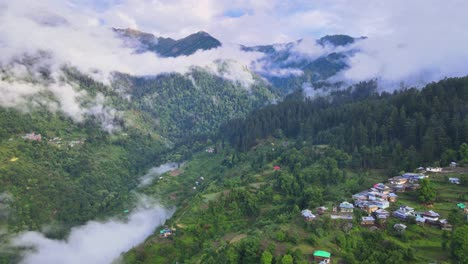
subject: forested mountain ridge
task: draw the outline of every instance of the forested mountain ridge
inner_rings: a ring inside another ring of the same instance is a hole
[[[316,83],[323,83],[319,88],[324,89],[333,85],[323,85],[324,81],[347,68],[347,59],[359,50],[352,45],[366,37],[355,38],[345,35],[328,35],[313,41],[301,39],[295,42],[267,45],[250,46],[240,45],[240,49],[245,53],[254,52],[263,54],[250,65],[244,66],[272,83],[284,95],[300,88],[305,84],[312,85]],[[154,52],[162,57],[174,57],[191,55],[197,51],[208,50],[221,47],[222,43],[205,32],[198,32],[176,41],[170,38],[157,37],[149,33],[128,29],[113,29],[116,33],[138,52]]]
[[[260,52],[265,55],[257,62],[260,66],[256,71],[286,94],[302,87],[306,84],[310,86],[314,86],[318,83],[322,83],[339,72],[347,68],[347,59],[359,50],[352,45],[359,41],[365,39],[365,37],[355,38],[345,35],[328,35],[313,41],[301,39],[297,41],[283,44],[266,45],[249,47],[245,46],[240,46],[244,51],[251,52]],[[321,89],[327,88],[328,84],[324,86],[316,85]]]
[[[278,98],[276,89],[258,78],[248,88],[239,83],[230,81],[210,73],[202,69],[194,68],[190,73],[184,74],[173,73],[165,74],[154,77],[134,77],[121,74],[114,84],[118,86],[123,85],[128,93],[133,99],[139,110],[151,115],[156,125],[156,129],[164,136],[174,140],[201,134],[211,133],[224,122],[230,119],[243,116],[252,110],[266,105]]]
[[[357,166],[368,168],[392,165],[399,169],[411,169],[422,163],[428,164],[439,158],[442,165],[447,165],[452,159],[456,160],[456,151],[461,144],[468,141],[468,77],[452,78],[429,84],[421,90],[413,88],[399,91],[376,93],[377,86],[375,82],[360,83],[349,89],[333,93],[328,97],[320,97],[316,99],[304,99],[300,93],[294,94],[279,104],[269,106],[254,112],[243,120],[233,120],[224,126],[220,135],[238,149],[247,150],[254,146],[258,140],[277,134],[283,134],[287,137],[298,138],[311,141],[315,144],[328,144],[352,153]]]

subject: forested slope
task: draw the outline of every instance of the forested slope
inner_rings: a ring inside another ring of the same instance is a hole
[[[390,93],[377,93],[377,88],[374,82],[360,83],[347,90],[333,93],[329,96],[312,99],[305,99],[298,93],[291,95],[284,102],[255,111],[245,119],[233,120],[223,127],[221,135],[239,150],[246,150],[255,145],[258,140],[277,134],[292,138],[298,138],[311,141],[315,144],[328,144],[344,150],[352,154],[356,166],[365,168],[376,167],[395,166],[399,169],[411,169],[440,159],[442,166],[456,159],[456,151],[462,143],[468,141],[468,77],[452,78],[429,84],[420,90],[414,88],[401,90]]]

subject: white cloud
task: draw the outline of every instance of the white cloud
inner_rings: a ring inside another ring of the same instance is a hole
[[[379,13],[390,13],[394,14],[385,21],[388,31],[383,34],[371,37],[357,44],[358,48],[363,51],[355,54],[349,61],[351,68],[343,72],[343,78],[354,81],[377,78],[386,85],[394,86],[403,81],[410,85],[420,85],[447,77],[462,76],[468,74],[468,65],[464,62],[468,61],[468,52],[466,45],[468,38],[464,31],[468,26],[465,11],[468,7],[468,2],[460,1],[443,2],[439,1],[394,1],[381,6]]]
[[[140,180],[140,182],[139,187],[143,187],[148,185],[151,184],[154,179],[158,176],[172,170],[176,169],[179,165],[176,163],[166,163],[156,167],[154,167],[149,170],[148,173],[143,176]]]
[[[73,228],[69,236],[66,240],[57,240],[49,239],[39,232],[26,232],[20,235],[13,240],[13,245],[19,247],[33,247],[35,251],[28,251],[23,258],[21,263],[28,264],[44,263],[53,264],[79,264],[83,263],[96,264],[110,263],[118,258],[120,254],[143,242],[146,238],[154,232],[155,228],[163,224],[166,219],[170,218],[174,211],[166,209],[159,205],[150,203],[146,200],[136,209],[130,214],[127,221],[114,219],[104,222],[91,221],[83,226]]]

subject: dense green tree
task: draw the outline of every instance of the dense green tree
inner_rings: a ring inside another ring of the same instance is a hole
[[[464,225],[464,226],[457,228],[453,233],[451,241],[451,252],[452,254],[458,262],[459,263],[468,263],[468,225]]]
[[[434,188],[432,184],[428,178],[425,178],[419,181],[420,187],[418,190],[418,200],[422,203],[426,204],[430,204],[434,202],[436,198],[436,193]]]
[[[264,251],[262,254],[261,261],[262,264],[271,264],[273,260],[273,258],[272,254],[268,251]]]
[[[281,260],[281,263],[284,264],[293,264],[294,260],[293,262],[293,257],[291,255],[287,254],[283,256]]]

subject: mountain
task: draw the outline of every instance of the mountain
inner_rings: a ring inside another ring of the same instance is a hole
[[[192,54],[199,50],[207,50],[220,47],[222,43],[207,33],[202,31],[197,32],[179,40],[175,40],[171,38],[157,37],[152,34],[143,32],[137,30],[126,28],[128,29],[114,29],[114,31],[127,41],[133,42],[133,44],[137,43],[137,49],[139,52],[150,51],[154,52],[163,57],[175,57],[183,55],[187,56]]]
[[[259,52],[264,54],[251,65],[244,65],[254,72],[269,81],[273,86],[277,87],[282,94],[286,94],[304,86],[319,86],[323,89],[330,89],[335,85],[325,81],[347,67],[346,59],[358,50],[351,45],[366,38],[364,37],[355,38],[345,35],[328,35],[311,42],[303,39],[293,42],[279,44],[250,46],[240,45],[241,50],[247,52]],[[174,57],[193,54],[198,50],[207,50],[222,46],[221,42],[217,40],[205,32],[198,32],[178,40],[161,37],[157,37],[152,34],[130,29],[115,29],[113,30],[126,40],[128,45],[135,48],[137,52],[152,51],[163,57]]]
[[[257,63],[258,67],[254,70],[261,75],[286,94],[299,88],[305,84],[311,86],[318,84],[324,86],[323,82],[347,67],[346,59],[353,54],[359,51],[351,45],[366,38],[364,37],[355,38],[345,35],[328,35],[314,41],[306,41],[303,39],[293,42],[282,44],[278,44],[246,47],[242,45],[242,49],[247,52],[259,52],[265,54]]]

